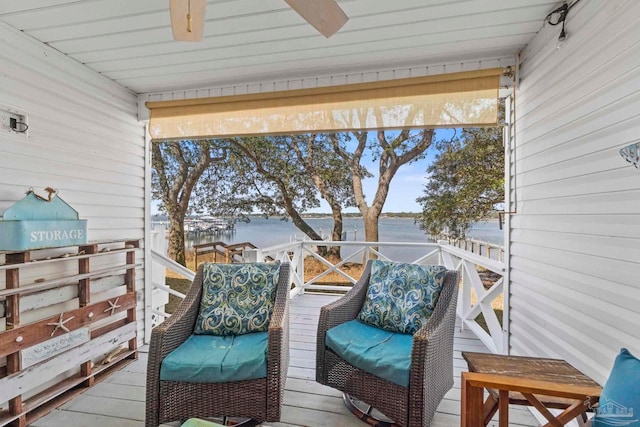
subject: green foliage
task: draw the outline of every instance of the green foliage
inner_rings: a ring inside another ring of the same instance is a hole
[[[204,210],[201,201],[197,200],[197,193],[212,192],[217,193],[218,189],[215,185],[223,171],[221,164],[218,160],[222,160],[225,155],[223,142],[214,140],[188,140],[172,141],[154,141],[152,147],[152,193],[153,199],[159,201],[158,208],[160,212],[167,213],[182,210],[188,215],[200,213]],[[212,163],[216,163],[217,168],[208,168]]]
[[[479,128],[463,129],[461,136],[448,141],[440,141],[437,146],[441,151],[436,157],[432,165],[428,167],[429,182],[425,186],[424,195],[416,200],[423,206],[423,211],[417,220],[421,228],[430,234],[437,235],[446,230],[452,238],[464,238],[471,224],[490,215],[496,205],[504,201],[504,156],[502,128],[494,127],[492,128]]]
[[[288,140],[282,137],[259,137],[250,137],[234,138],[230,143],[230,165],[234,172],[233,181],[230,185],[230,191],[234,196],[227,203],[240,207],[245,206],[260,211],[266,216],[276,216],[287,217],[287,206],[300,212],[320,206],[315,188],[303,166],[292,149]]]
[[[339,239],[342,225],[341,212],[343,207],[353,206],[353,197],[350,188],[349,169],[344,166],[341,158],[334,153],[326,135],[291,135],[287,136],[258,136],[230,138],[219,146],[227,154],[224,165],[220,165],[224,173],[217,171],[208,179],[209,170],[204,175],[195,199],[201,208],[210,213],[247,217],[251,212],[260,211],[266,217],[274,216],[289,220],[312,239],[320,239],[320,235],[300,216],[303,212],[320,206],[319,196],[324,198],[331,208],[335,223],[333,237]],[[207,192],[208,187],[216,190]],[[212,169],[219,167],[215,164]]]
[[[204,172],[214,163],[224,164],[226,153],[218,141],[212,140],[186,141],[156,141],[152,143],[152,194],[155,199],[160,201],[159,210],[168,214],[170,218],[168,255],[180,264],[185,265],[184,224],[185,216],[196,207],[197,203],[192,204],[192,195],[202,189],[205,184],[201,179]],[[208,194],[216,192],[216,188],[207,187]],[[215,178],[211,182],[218,182]]]

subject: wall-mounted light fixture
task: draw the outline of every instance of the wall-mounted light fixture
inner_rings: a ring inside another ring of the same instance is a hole
[[[8,132],[9,134],[27,136],[27,131],[29,128],[27,121],[28,116],[25,112],[12,107],[0,104],[0,135],[1,137],[3,132]]]
[[[638,169],[640,170],[640,141],[627,146],[620,149],[620,155],[626,160]]]
[[[567,3],[563,3],[562,5],[551,12],[546,16],[545,21],[546,22],[553,26],[560,25],[561,23],[562,27],[558,39],[557,48],[559,49],[567,38],[567,34],[565,30],[565,23],[567,16],[569,12],[580,0],[576,0],[570,5]]]

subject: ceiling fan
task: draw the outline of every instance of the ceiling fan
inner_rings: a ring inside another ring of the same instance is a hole
[[[335,0],[284,0],[288,5],[317,30],[327,38],[337,32],[348,20],[347,16]],[[202,41],[203,35],[205,16],[206,0],[170,0],[170,13],[174,41]]]

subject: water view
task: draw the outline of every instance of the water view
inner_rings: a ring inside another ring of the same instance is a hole
[[[186,239],[186,244],[189,249],[195,244],[217,241],[222,241],[228,244],[233,243],[250,242],[258,247],[263,248],[309,238],[296,228],[291,221],[285,221],[275,218],[266,219],[259,217],[253,217],[249,223],[240,222],[236,224],[234,232],[226,232],[215,235],[206,234],[197,236],[189,235]],[[385,242],[432,242],[411,218],[381,218],[379,224],[379,240]],[[497,220],[476,223],[469,233],[467,237],[497,244],[503,244],[503,232],[500,228]],[[344,224],[344,240],[364,241],[364,226],[362,218],[346,218]],[[309,218],[308,222],[323,237],[328,238],[331,232],[332,222],[331,218]]]

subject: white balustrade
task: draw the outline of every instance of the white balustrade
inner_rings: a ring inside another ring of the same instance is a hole
[[[450,245],[445,241],[433,243],[333,241],[298,241],[260,249],[254,255],[251,260],[261,261],[277,260],[290,263],[291,271],[292,297],[305,292],[347,292],[358,279],[349,275],[344,268],[348,263],[360,264],[364,265],[369,259],[395,260],[385,255],[386,248],[399,248],[406,249],[405,255],[410,252],[413,264],[440,264],[459,272],[461,279],[457,311],[462,327],[471,330],[493,353],[505,353],[507,349],[507,335],[502,325],[506,324],[507,319],[499,319],[493,306],[494,302],[502,297],[505,290],[503,276],[505,269],[504,262],[485,257]],[[192,281],[196,274],[159,253],[152,250],[152,261]],[[340,261],[334,263],[318,254],[317,246],[339,246],[345,254]],[[305,280],[305,258],[315,260],[324,270],[308,280]],[[498,274],[499,278],[488,289],[484,286],[478,268]],[[184,295],[159,283],[153,283],[154,289],[172,294],[183,298]],[[332,274],[341,278],[340,283],[330,284],[323,284],[322,280]],[[484,318],[488,332],[476,320],[481,313]],[[161,322],[166,315],[154,309],[153,314]],[[503,316],[508,312],[504,309]]]

